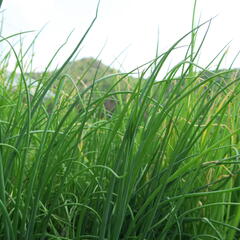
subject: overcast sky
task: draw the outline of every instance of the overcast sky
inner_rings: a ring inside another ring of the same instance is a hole
[[[103,47],[104,47],[100,57],[104,63],[109,64],[122,52],[123,52],[114,65],[114,66],[127,71],[146,62],[155,56],[158,34],[159,32],[159,48],[161,53],[169,47],[177,40],[191,29],[191,19],[194,0],[106,0],[102,0],[100,4],[99,15],[96,23],[87,37],[78,58],[89,57],[89,56],[96,57]],[[64,48],[59,56],[56,60],[56,64],[62,62],[70,52],[81,37],[94,16],[98,0],[3,0],[2,10],[4,10],[4,25],[2,35],[5,37],[9,35],[20,31],[35,30],[35,33],[29,33],[27,39],[33,38],[34,34],[38,31],[47,23],[48,23],[38,39],[35,48],[34,67],[39,70],[45,67],[58,47],[62,44],[73,29],[75,29],[68,43]],[[227,59],[224,63],[228,66],[236,53],[240,50],[240,13],[239,15],[240,4],[240,0],[198,0],[197,11],[197,16],[203,22],[217,15],[219,15],[213,20],[207,40],[201,54],[200,63],[204,65],[213,58],[222,47],[232,40],[231,46]],[[177,53],[172,58],[172,64],[176,63],[180,55]],[[240,67],[240,59],[235,62],[235,67]]]

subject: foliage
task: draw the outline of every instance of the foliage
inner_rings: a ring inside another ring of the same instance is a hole
[[[26,80],[28,74],[23,69],[23,59],[11,48],[17,60],[17,67],[8,79],[9,82],[17,69],[21,72],[20,82],[16,92],[10,91],[3,73],[0,78],[1,83],[0,106],[1,110],[0,125],[0,222],[0,238],[12,240],[55,239],[109,239],[113,240],[124,239],[152,240],[157,239],[239,239],[240,234],[239,171],[240,124],[239,120],[240,98],[239,76],[230,74],[233,70],[221,71],[213,71],[199,66],[194,61],[199,51],[187,49],[185,58],[175,66],[171,68],[162,81],[156,81],[159,72],[172,52],[186,38],[198,29],[200,25],[178,40],[169,50],[152,61],[135,81],[129,88],[122,88],[121,84],[130,80],[131,73],[116,73],[105,76],[97,75],[100,64],[97,64],[95,77],[82,88],[72,81],[72,87],[65,82],[69,80],[65,72],[71,60],[86,36],[84,35],[63,66],[51,73],[45,71],[38,80],[41,84],[31,97]],[[105,110],[104,101],[112,96],[117,103],[111,115]],[[47,110],[47,104],[43,97],[54,87],[55,94],[50,111]],[[115,80],[112,85],[99,89],[100,84],[111,79]],[[198,45],[190,43],[195,49]],[[153,69],[149,76],[149,69]]]

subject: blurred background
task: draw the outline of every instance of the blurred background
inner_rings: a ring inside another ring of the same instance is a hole
[[[182,1],[176,0],[101,0],[99,10],[97,21],[85,40],[78,56],[78,60],[85,57],[97,57],[101,51],[99,58],[106,64],[123,71],[129,71],[150,60],[156,56],[158,42],[158,52],[160,53],[166,50],[176,41],[186,33],[191,30],[191,23],[194,0],[186,0]],[[73,31],[69,41],[55,60],[53,67],[62,63],[66,58],[82,36],[94,17],[98,1],[94,0],[12,0],[10,1],[4,0],[2,5],[3,27],[1,35],[5,37],[18,32],[25,31],[35,31],[22,35],[23,42],[26,46],[43,27],[44,27],[35,44],[33,66],[36,71],[43,70],[59,46],[64,43],[69,34]],[[205,43],[199,60],[199,64],[206,66],[225,45],[231,41],[227,56],[223,63],[223,67],[228,67],[235,56],[240,49],[240,31],[239,27],[240,17],[239,11],[240,3],[238,0],[198,0],[197,5],[197,13],[196,18],[197,22],[203,22],[214,17]],[[175,51],[169,60],[169,66],[176,64],[185,52],[186,48]],[[198,40],[200,41],[206,30],[206,25],[199,31]],[[10,41],[17,47],[19,44],[19,36]],[[237,59],[233,67],[240,67],[240,63]],[[179,45],[189,44],[190,38],[186,41]]]

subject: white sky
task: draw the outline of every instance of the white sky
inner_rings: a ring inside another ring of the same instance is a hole
[[[191,19],[194,0],[101,0],[98,19],[83,45],[83,49],[80,53],[78,58],[87,57],[91,56],[96,57],[104,45],[105,45],[100,57],[104,63],[109,64],[124,50],[125,50],[114,64],[118,69],[122,63],[121,69],[129,71],[135,67],[147,62],[155,56],[159,28],[159,43],[160,53],[169,47],[177,40],[191,29]],[[5,37],[11,34],[21,31],[34,30],[39,31],[47,22],[48,24],[38,39],[35,48],[34,67],[39,70],[45,67],[56,50],[65,40],[70,32],[75,29],[68,44],[66,45],[57,59],[55,64],[60,63],[65,59],[78,41],[95,15],[95,11],[98,0],[3,0],[2,11],[4,8],[4,26],[2,35]],[[205,21],[214,16],[218,15],[213,21],[206,41],[205,46],[202,50],[200,63],[206,65],[228,42],[232,40],[231,46],[227,60],[223,61],[228,66],[235,55],[240,49],[240,13],[239,15],[240,4],[240,0],[198,0],[197,8],[198,18],[201,14],[201,22]],[[174,65],[180,57],[180,54],[176,53],[171,60]],[[235,62],[235,67],[240,67],[240,58]],[[35,33],[29,33],[28,38],[33,38]]]

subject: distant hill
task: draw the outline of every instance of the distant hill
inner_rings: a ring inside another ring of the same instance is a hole
[[[80,88],[88,86],[92,84],[94,80],[94,79],[98,79],[108,75],[120,73],[121,72],[113,68],[102,63],[101,61],[94,58],[88,57],[90,58],[85,58],[78,60],[69,62],[66,67],[62,74],[63,75],[67,75],[66,79],[65,80],[66,88],[73,88],[74,84],[73,86],[72,80]],[[101,83],[101,89],[105,89],[110,87],[113,83],[113,79],[109,79]],[[33,72],[28,74],[33,78],[37,80],[41,78],[43,74],[44,73],[42,73]],[[51,75],[54,72],[49,72],[48,71],[47,76]]]

